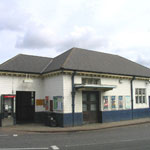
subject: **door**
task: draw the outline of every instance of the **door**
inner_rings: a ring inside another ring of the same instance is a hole
[[[99,105],[99,92],[83,92],[82,94],[82,98],[83,104],[82,102],[83,114],[83,122],[86,123],[94,123],[98,122]]]
[[[16,94],[16,122],[19,123],[33,122],[34,120],[35,104],[35,92],[25,91],[17,91]]]

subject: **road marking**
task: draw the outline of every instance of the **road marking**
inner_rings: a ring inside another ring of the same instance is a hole
[[[59,150],[59,147],[55,146],[57,145],[53,145],[50,147],[54,150]]]
[[[19,136],[17,134],[13,134],[14,138],[15,137]]]
[[[41,148],[43,147],[39,148],[0,148],[0,150],[48,150],[50,148],[46,147]]]

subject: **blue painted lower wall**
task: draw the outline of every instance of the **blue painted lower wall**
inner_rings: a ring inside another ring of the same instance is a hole
[[[102,123],[107,122],[121,121],[126,120],[131,120],[132,118],[132,110],[117,110],[115,111],[102,111],[100,112],[101,120]],[[134,109],[133,112],[133,119],[143,118],[150,117],[150,108],[146,108],[144,109]]]
[[[64,113],[66,114],[61,113],[47,112],[36,112],[35,114],[34,121],[35,119],[35,123],[40,123],[47,124],[49,114],[50,115],[51,115],[56,119],[57,125],[57,126],[62,127],[68,127],[73,125],[72,117],[72,113]],[[77,126],[82,125],[83,120],[83,116],[82,113],[75,113],[74,116],[74,126]]]
[[[50,114],[54,115],[57,122],[57,126],[62,127],[68,127],[73,125],[72,117],[72,113],[64,113],[66,114],[60,113],[55,113],[37,112],[39,113],[35,113],[35,122],[38,123],[46,123],[47,121],[48,115]],[[98,119],[100,123],[111,122],[117,121],[130,120],[132,119],[132,111],[130,110],[115,110],[113,111],[100,111],[99,119]],[[150,108],[146,108],[144,109],[134,109],[133,112],[133,119],[143,118],[150,117]],[[78,126],[83,124],[83,114],[81,113],[75,113],[74,116],[74,126]],[[0,115],[0,127],[1,125],[1,113]]]
[[[58,124],[58,126],[65,127],[69,126],[73,126],[72,113],[67,113],[63,114],[54,114],[56,115],[56,119]],[[82,113],[75,113],[74,116],[74,126],[77,126],[82,125],[83,120],[83,116]]]

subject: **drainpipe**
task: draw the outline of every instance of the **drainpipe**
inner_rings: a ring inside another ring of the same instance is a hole
[[[72,126],[74,126],[74,120],[75,106],[75,92],[74,79],[76,72],[74,71],[72,75]]]
[[[130,82],[131,90],[131,107],[132,117],[132,121],[133,119],[133,109],[134,111],[133,104],[133,81],[135,80],[135,76],[134,75]]]

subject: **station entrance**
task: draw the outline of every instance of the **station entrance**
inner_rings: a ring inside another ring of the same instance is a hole
[[[34,122],[35,105],[35,92],[33,91],[17,91],[16,94],[16,122],[17,124],[22,123],[29,123]]]

